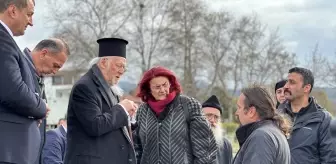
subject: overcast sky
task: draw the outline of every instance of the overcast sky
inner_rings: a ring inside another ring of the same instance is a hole
[[[322,53],[329,56],[334,55],[336,48],[336,1],[332,0],[252,0],[208,0],[214,10],[226,9],[238,15],[257,13],[263,23],[267,24],[272,29],[279,27],[281,36],[285,42],[288,49],[293,52],[297,53],[301,59],[311,51],[316,43],[319,42]],[[46,23],[45,16],[48,12],[48,6],[46,6],[45,0],[37,1],[37,5],[35,9],[36,14],[34,16],[34,26],[27,29],[25,35],[17,38],[16,39],[21,49],[25,47],[33,48],[37,43],[39,41],[50,36],[52,30],[44,25]]]

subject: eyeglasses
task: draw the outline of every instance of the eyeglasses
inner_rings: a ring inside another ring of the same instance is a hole
[[[121,70],[125,72],[126,72],[126,66],[121,64],[117,64],[115,65],[120,72]]]
[[[216,122],[217,121],[220,119],[220,116],[214,114],[208,113],[204,115],[208,118],[206,119],[210,119],[209,120],[213,118]]]

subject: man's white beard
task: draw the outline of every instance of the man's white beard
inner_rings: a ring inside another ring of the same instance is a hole
[[[116,94],[117,96],[121,96],[125,93],[124,92],[119,86],[115,85],[111,87],[112,90],[114,94]]]
[[[217,127],[212,127],[212,130],[214,134],[215,139],[219,147],[221,147],[223,144],[224,131],[220,126],[220,125],[215,126]]]

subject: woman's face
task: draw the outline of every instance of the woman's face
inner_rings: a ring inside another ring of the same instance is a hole
[[[170,92],[170,83],[168,78],[163,76],[159,76],[152,79],[151,79],[149,83],[152,96],[157,100],[157,101],[166,99],[166,98]]]
[[[283,103],[285,100],[284,88],[283,87],[276,90],[276,98],[279,103]]]

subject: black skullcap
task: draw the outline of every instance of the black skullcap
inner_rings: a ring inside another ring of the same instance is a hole
[[[219,110],[220,112],[220,114],[222,114],[222,110],[221,105],[218,99],[215,95],[212,95],[211,97],[202,104],[202,108],[209,107],[215,108]]]
[[[129,42],[123,39],[117,38],[101,38],[103,39],[98,39],[97,42],[99,45],[99,53],[98,57],[116,56],[122,57],[126,58],[126,46],[128,43]]]

